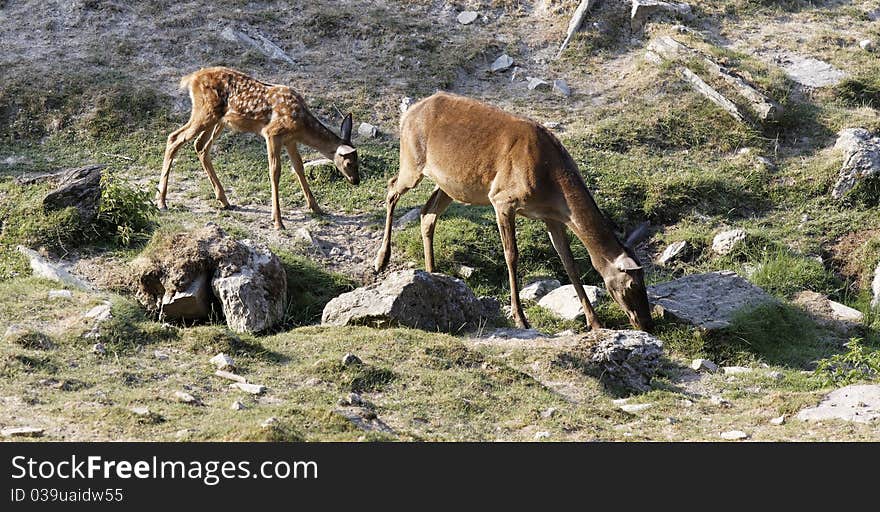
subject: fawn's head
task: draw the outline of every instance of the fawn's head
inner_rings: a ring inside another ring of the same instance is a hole
[[[624,251],[612,262],[611,267],[603,276],[607,289],[617,303],[622,307],[633,326],[644,331],[650,331],[653,327],[653,321],[647,296],[644,274],[644,270],[631,249],[638,243],[640,237],[646,235],[647,227],[643,225],[632,233],[624,243]]]
[[[344,142],[337,147],[334,157],[334,163],[336,167],[351,184],[358,185],[360,181],[358,167],[358,163],[357,150],[353,147],[351,142],[352,122],[352,117],[350,112],[343,120],[340,131],[340,137]]]

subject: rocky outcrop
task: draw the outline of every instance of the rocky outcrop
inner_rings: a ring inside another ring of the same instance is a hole
[[[667,2],[656,0],[632,0],[631,19],[631,28],[633,32],[638,32],[642,30],[650,17],[658,15],[664,15],[686,20],[692,19],[693,15],[691,7],[687,3],[671,2]]]
[[[687,241],[677,241],[668,245],[657,259],[657,265],[664,266],[684,257],[689,249],[689,245]]]
[[[60,210],[69,207],[74,207],[78,210],[81,220],[87,224],[94,220],[98,212],[101,193],[101,181],[103,165],[93,165],[65,171],[61,176],[57,188],[45,196],[43,200],[43,206],[46,211]]]
[[[132,265],[136,284],[135,295],[141,304],[149,311],[171,320],[206,320],[216,311],[224,314],[228,326],[234,331],[254,333],[264,331],[279,322],[283,317],[287,286],[286,275],[280,260],[265,247],[247,240],[238,241],[228,236],[216,225],[209,223],[204,228],[191,232],[177,233],[134,261]]]
[[[707,330],[727,328],[735,315],[741,311],[764,304],[775,303],[775,299],[760,288],[753,285],[732,271],[718,271],[709,273],[690,275],[671,281],[648,287],[649,300],[660,314]]]
[[[793,299],[794,303],[800,306],[819,324],[839,329],[848,330],[857,327],[861,322],[863,318],[863,314],[858,310],[828,299],[825,295],[810,291],[802,291],[795,295]]]
[[[478,299],[462,280],[445,275],[417,270],[403,270],[391,274],[381,282],[345,293],[333,299],[325,306],[322,317],[322,325],[367,325],[376,327],[405,326],[431,331],[457,332],[476,328],[499,315],[497,302]]]
[[[839,172],[838,179],[833,188],[831,194],[833,199],[841,199],[861,182],[867,179],[880,177],[880,136],[873,135],[864,128],[849,128],[841,131],[835,144],[834,148],[843,152],[844,156],[844,162]]]
[[[734,229],[719,233],[713,238],[712,247],[713,252],[719,255],[725,255],[730,253],[735,249],[737,245],[744,241],[747,237],[747,233],[742,229]]]
[[[587,333],[583,340],[589,344],[587,352],[587,362],[605,383],[631,390],[644,392],[650,389],[650,382],[660,366],[663,353],[663,342],[644,331],[599,329]]]

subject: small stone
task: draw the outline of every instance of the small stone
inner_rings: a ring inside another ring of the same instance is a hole
[[[344,366],[357,365],[363,364],[362,360],[355,355],[351,353],[346,353],[342,359],[342,363]]]
[[[94,344],[92,348],[92,352],[99,355],[105,355],[106,353],[106,349],[103,343],[99,342]]]
[[[157,413],[152,412],[149,408],[141,406],[137,407],[133,407],[129,409],[131,413],[140,418],[140,421],[147,423],[158,423],[164,420],[161,415]]]
[[[680,423],[678,422],[680,421],[675,418],[671,417],[667,417],[666,420],[668,424],[671,424],[669,425]]]
[[[543,418],[547,419],[552,417],[557,413],[557,409],[553,407],[552,407],[540,412],[540,416]]]
[[[688,247],[687,241],[676,241],[667,246],[664,250],[662,254],[658,257],[657,262],[660,265],[665,265],[677,259]]]
[[[186,392],[176,390],[174,394],[178,401],[189,404],[198,404],[199,400],[192,395]]]
[[[535,434],[534,439],[538,440],[543,439],[549,438],[550,437],[550,433],[546,431],[540,431]]]
[[[745,432],[737,430],[733,430],[731,431],[727,431],[720,434],[720,438],[727,440],[743,440],[749,437]]]
[[[543,123],[543,126],[551,130],[557,130],[561,128],[561,123],[552,121],[548,121]]]
[[[239,382],[234,383],[230,386],[250,394],[257,395],[264,393],[266,391],[266,387],[262,385],[245,383]]]
[[[214,374],[219,377],[241,383],[247,383],[247,380],[243,377],[239,375],[227,371],[221,370],[217,370]]]
[[[694,359],[691,364],[691,369],[698,371],[703,371],[711,373],[714,373],[718,371],[718,367],[715,363],[710,360],[704,359]]]
[[[72,295],[71,291],[67,290],[49,290],[48,295],[49,299],[54,299],[58,298],[67,299],[72,299]]]
[[[420,221],[421,212],[421,208],[413,208],[406,213],[398,219],[396,224],[398,228],[403,228],[409,225]]]
[[[786,419],[786,415],[784,414],[780,416],[775,418],[770,419],[769,421],[772,425],[776,425],[778,426],[784,424],[784,423]]]
[[[752,368],[739,366],[726,366],[721,368],[725,375],[735,375],[746,374],[752,372]]]
[[[377,136],[378,132],[378,127],[368,123],[362,122],[358,128],[358,134],[362,137],[369,138],[373,138]]]
[[[456,273],[459,277],[464,278],[469,278],[476,272],[475,268],[465,265],[458,265],[456,268]]]
[[[162,351],[158,350],[154,350],[153,354],[155,359],[160,360],[168,360],[169,358],[168,354]]]
[[[41,437],[44,432],[44,428],[30,427],[8,427],[0,430],[0,436],[5,437]]]
[[[541,280],[535,281],[522,288],[519,294],[520,300],[525,300],[538,301],[550,292],[560,287],[561,283],[555,279],[543,279]]]
[[[216,355],[208,361],[213,365],[219,370],[226,370],[235,369],[234,360],[230,357],[221,352]]]
[[[719,233],[713,238],[712,249],[716,254],[723,255],[729,254],[738,244],[746,239],[747,233],[742,229],[734,229]]]
[[[478,17],[478,13],[474,11],[463,11],[456,18],[459,23],[463,25],[468,25],[475,21]]]
[[[782,372],[776,371],[772,371],[768,373],[767,372],[767,377],[778,381],[778,380],[782,380],[784,378],[784,374]]]
[[[550,88],[550,83],[542,79],[534,77],[526,77],[528,82],[527,86],[529,90],[534,90],[540,87],[545,88]]]
[[[510,68],[513,64],[513,59],[506,54],[502,54],[492,63],[491,68],[491,72],[501,72],[506,70]]]
[[[564,79],[555,79],[552,86],[553,90],[557,92],[566,97],[568,97],[571,95],[571,91],[567,83]]]
[[[730,401],[719,396],[710,396],[710,404],[727,408],[732,407],[732,403]]]
[[[111,305],[107,304],[103,304],[94,307],[85,314],[85,318],[92,318],[98,323],[102,322],[108,319],[112,316],[111,309]]]
[[[352,392],[348,395],[347,400],[348,404],[355,406],[367,406],[368,402],[363,399],[360,394]]]
[[[402,113],[406,112],[413,103],[413,98],[406,96],[404,96],[401,100],[400,104],[399,105],[399,109],[400,113]]]
[[[624,404],[620,406],[621,410],[628,413],[633,414],[643,411],[652,407],[654,405],[651,403],[643,403],[639,404]]]
[[[241,401],[235,400],[237,401],[233,401],[230,407],[231,410],[240,411],[246,409],[246,407]]]
[[[869,39],[865,39],[865,40],[860,41],[859,45],[861,49],[867,51],[872,52],[875,48],[875,44],[873,40]]]
[[[269,417],[260,423],[260,426],[267,429],[272,428],[278,424],[279,420],[275,417]]]

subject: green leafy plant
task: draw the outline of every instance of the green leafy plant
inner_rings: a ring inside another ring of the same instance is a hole
[[[134,242],[147,239],[154,224],[154,220],[158,212],[151,200],[150,193],[146,190],[137,190],[129,186],[114,173],[106,173],[102,176],[101,185],[101,198],[98,216],[98,222],[101,227],[113,233],[112,239],[115,244],[127,247]]]
[[[874,349],[864,345],[863,340],[853,337],[847,344],[848,351],[834,355],[819,361],[813,373],[813,377],[819,380],[822,385],[827,386],[847,385],[855,382],[872,379],[880,376],[880,350]]]

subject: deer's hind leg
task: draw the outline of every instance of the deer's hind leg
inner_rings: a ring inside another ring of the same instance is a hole
[[[570,247],[570,244],[565,232],[565,225],[557,221],[545,220],[549,236],[552,244],[560,258],[571,283],[572,283],[584,310],[587,323],[591,329],[600,329],[602,326],[589,300],[581,283]]]
[[[421,233],[424,247],[425,263],[425,269],[429,272],[434,272],[435,265],[434,262],[433,237],[436,225],[437,219],[448,207],[453,199],[437,186],[428,200],[421,210]]]
[[[206,119],[192,117],[185,125],[171,133],[168,137],[164,154],[163,163],[157,195],[157,205],[159,209],[166,209],[166,196],[169,177],[174,157],[182,145],[194,139],[208,128],[213,126],[215,121]]]
[[[194,146],[199,158],[200,162],[212,185],[215,194],[215,198],[220,202],[223,208],[230,208],[224,189],[216,174],[215,170],[212,164],[210,153],[212,145],[223,129],[223,122],[218,122],[213,127],[202,132],[195,141]]]

